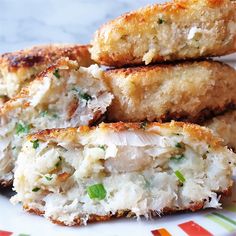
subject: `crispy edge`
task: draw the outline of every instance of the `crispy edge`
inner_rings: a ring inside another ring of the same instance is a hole
[[[156,71],[157,72],[165,70],[171,70],[174,68],[180,68],[184,69],[189,67],[190,66],[201,66],[206,68],[209,69],[216,67],[219,69],[223,68],[221,67],[226,67],[231,70],[235,71],[236,70],[229,65],[223,62],[217,61],[215,61],[211,59],[199,59],[195,60],[193,59],[189,59],[191,60],[181,61],[183,60],[172,62],[166,62],[163,64],[148,65],[144,66],[140,65],[141,66],[135,66],[120,68],[108,68],[105,72],[105,76],[111,77],[116,76],[121,76],[125,77],[126,76],[139,74],[144,73],[148,73],[152,71]]]
[[[180,209],[164,208],[161,213],[157,213],[156,211],[152,211],[149,213],[149,217],[153,217],[174,214],[172,213],[185,212],[194,212],[203,209],[204,205],[204,199],[203,201],[195,202],[191,203],[187,208]],[[109,214],[102,216],[93,214],[89,216],[88,223],[102,222],[118,218],[124,218],[124,217],[128,218],[135,217],[135,214],[128,210],[121,210],[112,215],[113,214]],[[25,205],[23,205],[23,209],[28,212],[34,214],[41,216],[43,216],[44,212],[39,210],[39,209],[30,208],[29,206]],[[232,191],[232,186],[229,187],[229,188],[221,192],[217,192],[218,197],[219,196],[227,196],[231,195]],[[55,224],[63,226],[69,226],[64,223],[64,222],[50,218],[50,221]],[[84,224],[83,223],[80,218],[76,218],[78,219],[75,219],[72,226],[81,226]]]
[[[158,130],[153,131],[153,128],[158,128],[168,130],[174,133],[188,133],[192,137],[197,139],[200,141],[204,141],[211,145],[214,148],[218,148],[222,146],[222,140],[214,135],[210,129],[194,124],[173,121],[168,123],[161,123],[155,122],[149,123],[145,123],[145,131],[153,132],[158,133]],[[41,131],[37,133],[28,135],[27,138],[28,140],[37,139],[43,141],[50,139],[57,139],[76,140],[77,131],[82,134],[88,133],[97,128],[95,127],[82,126],[78,128],[53,129],[49,129]],[[101,123],[98,128],[105,131],[110,130],[117,132],[127,130],[144,130],[143,123],[130,123],[119,122],[115,123]]]
[[[82,66],[86,66],[93,63],[92,59],[91,59],[89,51],[90,45],[77,45],[69,44],[67,45],[54,44],[50,45],[37,46],[27,49],[15,52],[2,54],[0,57],[0,67],[7,67],[9,72],[14,72],[20,68],[26,68],[43,65],[52,63],[62,57],[67,57],[71,60],[77,60],[81,61]]]

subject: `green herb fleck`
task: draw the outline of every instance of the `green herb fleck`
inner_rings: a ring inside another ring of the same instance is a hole
[[[12,150],[16,149],[16,146],[14,146],[13,145]]]
[[[53,114],[52,117],[56,119],[57,117],[58,119],[58,115],[57,114]]]
[[[174,172],[179,181],[183,184],[186,180],[185,179],[185,178],[181,172],[177,170],[177,171]]]
[[[175,147],[178,148],[182,148],[182,147],[181,143],[176,143]]]
[[[41,189],[38,187],[36,187],[32,189],[32,192],[37,192]]]
[[[161,18],[158,19],[158,24],[162,24],[166,22]]]
[[[32,140],[31,143],[33,144],[33,148],[36,149],[39,147],[39,140],[37,138],[36,140]]]
[[[145,129],[146,128],[148,124],[147,121],[142,122],[140,123],[140,127],[141,129]]]
[[[77,89],[73,87],[71,90],[77,92],[79,91]]]
[[[61,165],[62,159],[62,157],[61,156],[57,157],[60,159],[58,161],[55,165],[56,169],[57,168]]]
[[[146,188],[150,188],[151,184],[150,183],[143,174],[142,177],[143,177],[145,182],[145,186]]]
[[[106,196],[106,191],[103,185],[104,184],[99,183],[101,184],[90,185],[92,186],[87,187],[87,192],[91,200],[92,199],[96,199],[101,200],[105,198]]]
[[[45,176],[46,180],[50,181],[54,178],[52,176]]]
[[[92,97],[87,93],[79,92],[79,97],[87,101],[92,100]]]
[[[55,69],[54,73],[53,74],[55,77],[59,79],[60,78],[59,69]]]
[[[26,124],[22,123],[17,123],[16,128],[16,133],[17,135],[21,133],[28,133],[30,129],[30,126]]]
[[[105,145],[99,145],[98,147],[105,151],[106,149]]]
[[[184,158],[185,158],[184,154],[181,155],[173,156],[169,159],[172,161],[178,162]]]
[[[48,110],[43,110],[45,111],[40,112],[39,116],[40,114],[40,117],[44,117],[48,115]]]

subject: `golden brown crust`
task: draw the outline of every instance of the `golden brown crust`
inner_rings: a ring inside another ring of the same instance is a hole
[[[93,47],[91,49],[92,57],[95,61],[108,66],[121,67],[125,65],[135,65],[146,64],[165,61],[169,61],[196,58],[201,58],[209,56],[216,56],[225,55],[236,51],[236,34],[232,35],[227,28],[228,21],[236,21],[236,5],[228,0],[178,0],[163,4],[155,4],[123,15],[103,25],[96,33],[92,43]],[[204,42],[200,40],[198,45],[196,46],[195,42],[189,42],[183,45],[183,42],[188,41],[188,34],[184,30],[189,30],[195,26],[203,27],[206,31],[215,28],[214,32],[210,35],[209,31],[205,36]],[[149,50],[152,58],[145,60],[144,57]],[[228,42],[222,42],[227,38],[231,38]],[[160,27],[164,27],[169,26],[163,31]],[[207,36],[212,38],[207,43]],[[183,34],[176,30],[176,28],[181,30]],[[162,23],[157,23],[160,18]],[[164,31],[167,37],[163,36]]]
[[[143,123],[125,123],[121,122],[113,123],[101,123],[98,128],[102,131],[111,130],[117,132],[127,130],[144,130],[148,132],[153,132],[157,133],[162,131],[160,130],[168,130],[168,133],[172,134],[181,133],[185,133],[189,134],[189,136],[198,140],[207,142],[213,148],[219,148],[222,144],[222,140],[214,136],[210,130],[210,129],[205,128],[198,125],[188,123],[171,121],[173,122],[167,123],[160,123],[156,122],[150,123],[145,123],[145,128]],[[83,126],[79,128],[53,129],[44,130],[34,134],[27,135],[28,140],[33,140],[38,139],[43,141],[47,141],[51,139],[60,140],[60,139],[67,140],[76,140],[77,130],[79,133],[86,134],[97,128],[93,127]],[[155,130],[152,128],[157,128]]]
[[[93,63],[90,57],[89,49],[90,45],[72,45],[74,44],[68,45],[53,44],[51,45],[36,46],[28,49],[10,53],[6,53],[0,56],[0,66],[2,67],[6,66],[10,72],[14,72],[20,68],[26,68],[43,65],[48,65],[54,62],[62,57],[67,57],[71,60],[77,60],[81,62],[81,66],[87,66]]]
[[[151,66],[134,67],[119,69],[113,69],[105,72],[105,79],[114,97],[113,103],[108,109],[107,118],[109,122],[123,121],[128,122],[145,121],[143,120],[154,121],[159,121],[164,122],[173,120],[191,122],[201,124],[206,120],[222,113],[227,110],[235,108],[236,102],[236,70],[227,65],[219,62],[209,61],[183,62],[172,64],[173,63]]]
[[[203,209],[204,205],[204,201],[200,201],[202,202],[194,202],[190,204],[188,208],[178,209],[164,208],[161,213],[158,213],[154,211],[150,211],[149,215],[151,216],[149,217],[153,217],[171,214],[179,212],[194,212]],[[131,211],[127,210],[121,210],[117,212],[114,215],[110,214],[102,216],[93,214],[89,216],[87,223],[103,222],[117,218],[126,217],[126,218],[130,218],[135,216]],[[34,209],[24,205],[23,207],[25,211],[38,215],[43,216],[45,212],[43,212],[38,209]],[[50,218],[51,222],[62,226],[70,226],[68,225],[67,225],[63,222],[56,219]],[[74,220],[73,225],[74,226],[79,226],[83,225],[83,221],[79,218],[78,218]],[[229,196],[226,194],[229,194],[231,188],[227,189],[227,190],[217,193],[218,195]]]

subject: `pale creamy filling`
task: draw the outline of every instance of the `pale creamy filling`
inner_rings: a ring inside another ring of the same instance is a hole
[[[99,77],[100,70],[98,66],[94,65],[88,68],[84,68],[80,67],[79,71],[73,71],[66,75],[61,75],[69,78],[45,77],[40,81],[31,86],[29,97],[26,101],[31,103],[28,107],[24,108],[20,105],[26,100],[22,99],[16,100],[14,104],[12,104],[16,107],[5,116],[0,117],[0,179],[6,179],[13,168],[25,137],[29,133],[35,132],[40,130],[56,128],[76,127],[82,125],[89,125],[97,120],[105,113],[107,108],[112,103],[113,95],[108,92],[104,84]],[[92,75],[96,76],[98,77],[92,77]]]
[[[80,218],[85,224],[90,214],[102,215],[113,214],[121,210],[130,210],[137,216],[143,215],[147,217],[153,211],[159,214],[166,208],[177,210],[184,209],[195,203],[204,202],[204,207],[221,207],[216,192],[227,190],[231,183],[231,170],[229,166],[227,157],[223,155],[218,155],[210,150],[197,152],[197,148],[183,142],[184,137],[176,135],[163,141],[163,137],[156,135],[162,141],[155,145],[150,145],[151,140],[135,145],[116,144],[118,142],[98,144],[89,143],[72,147],[66,144],[40,143],[36,150],[32,149],[32,143],[28,142],[24,147],[18,161],[14,184],[17,195],[13,198],[13,202],[20,202],[31,207],[35,207],[45,212],[45,217],[58,220],[70,225],[74,225],[74,219]],[[106,191],[106,197],[101,200],[91,199],[87,191],[88,187],[101,182]],[[176,174],[179,173],[184,177],[184,181]],[[32,190],[39,187],[37,193]]]
[[[144,55],[142,59],[146,64],[151,63],[154,57],[158,54],[168,57],[175,53],[180,54],[186,54],[191,56],[190,51],[194,52],[199,51],[199,55],[206,53],[210,49],[211,51],[211,47],[208,42],[211,41],[212,45],[221,43],[222,47],[233,42],[235,36],[235,32],[236,24],[231,19],[226,23],[222,21],[216,21],[214,25],[210,27],[206,24],[193,25],[190,29],[185,28],[181,28],[177,25],[173,23],[169,25],[161,15],[160,17],[161,23],[157,20],[158,24],[156,27],[157,35],[150,39],[145,39],[149,42],[149,46],[147,51]],[[225,25],[227,32],[228,37],[220,39],[219,30],[223,25]],[[137,41],[140,39],[137,37]],[[139,50],[138,48],[134,50]]]

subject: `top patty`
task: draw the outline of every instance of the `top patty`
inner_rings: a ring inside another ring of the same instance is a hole
[[[119,67],[125,65],[148,64],[154,62],[170,61],[211,56],[218,56],[228,54],[236,51],[236,4],[228,0],[177,0],[162,5],[156,4],[124,15],[104,25],[96,32],[91,51],[93,60],[105,65]]]

